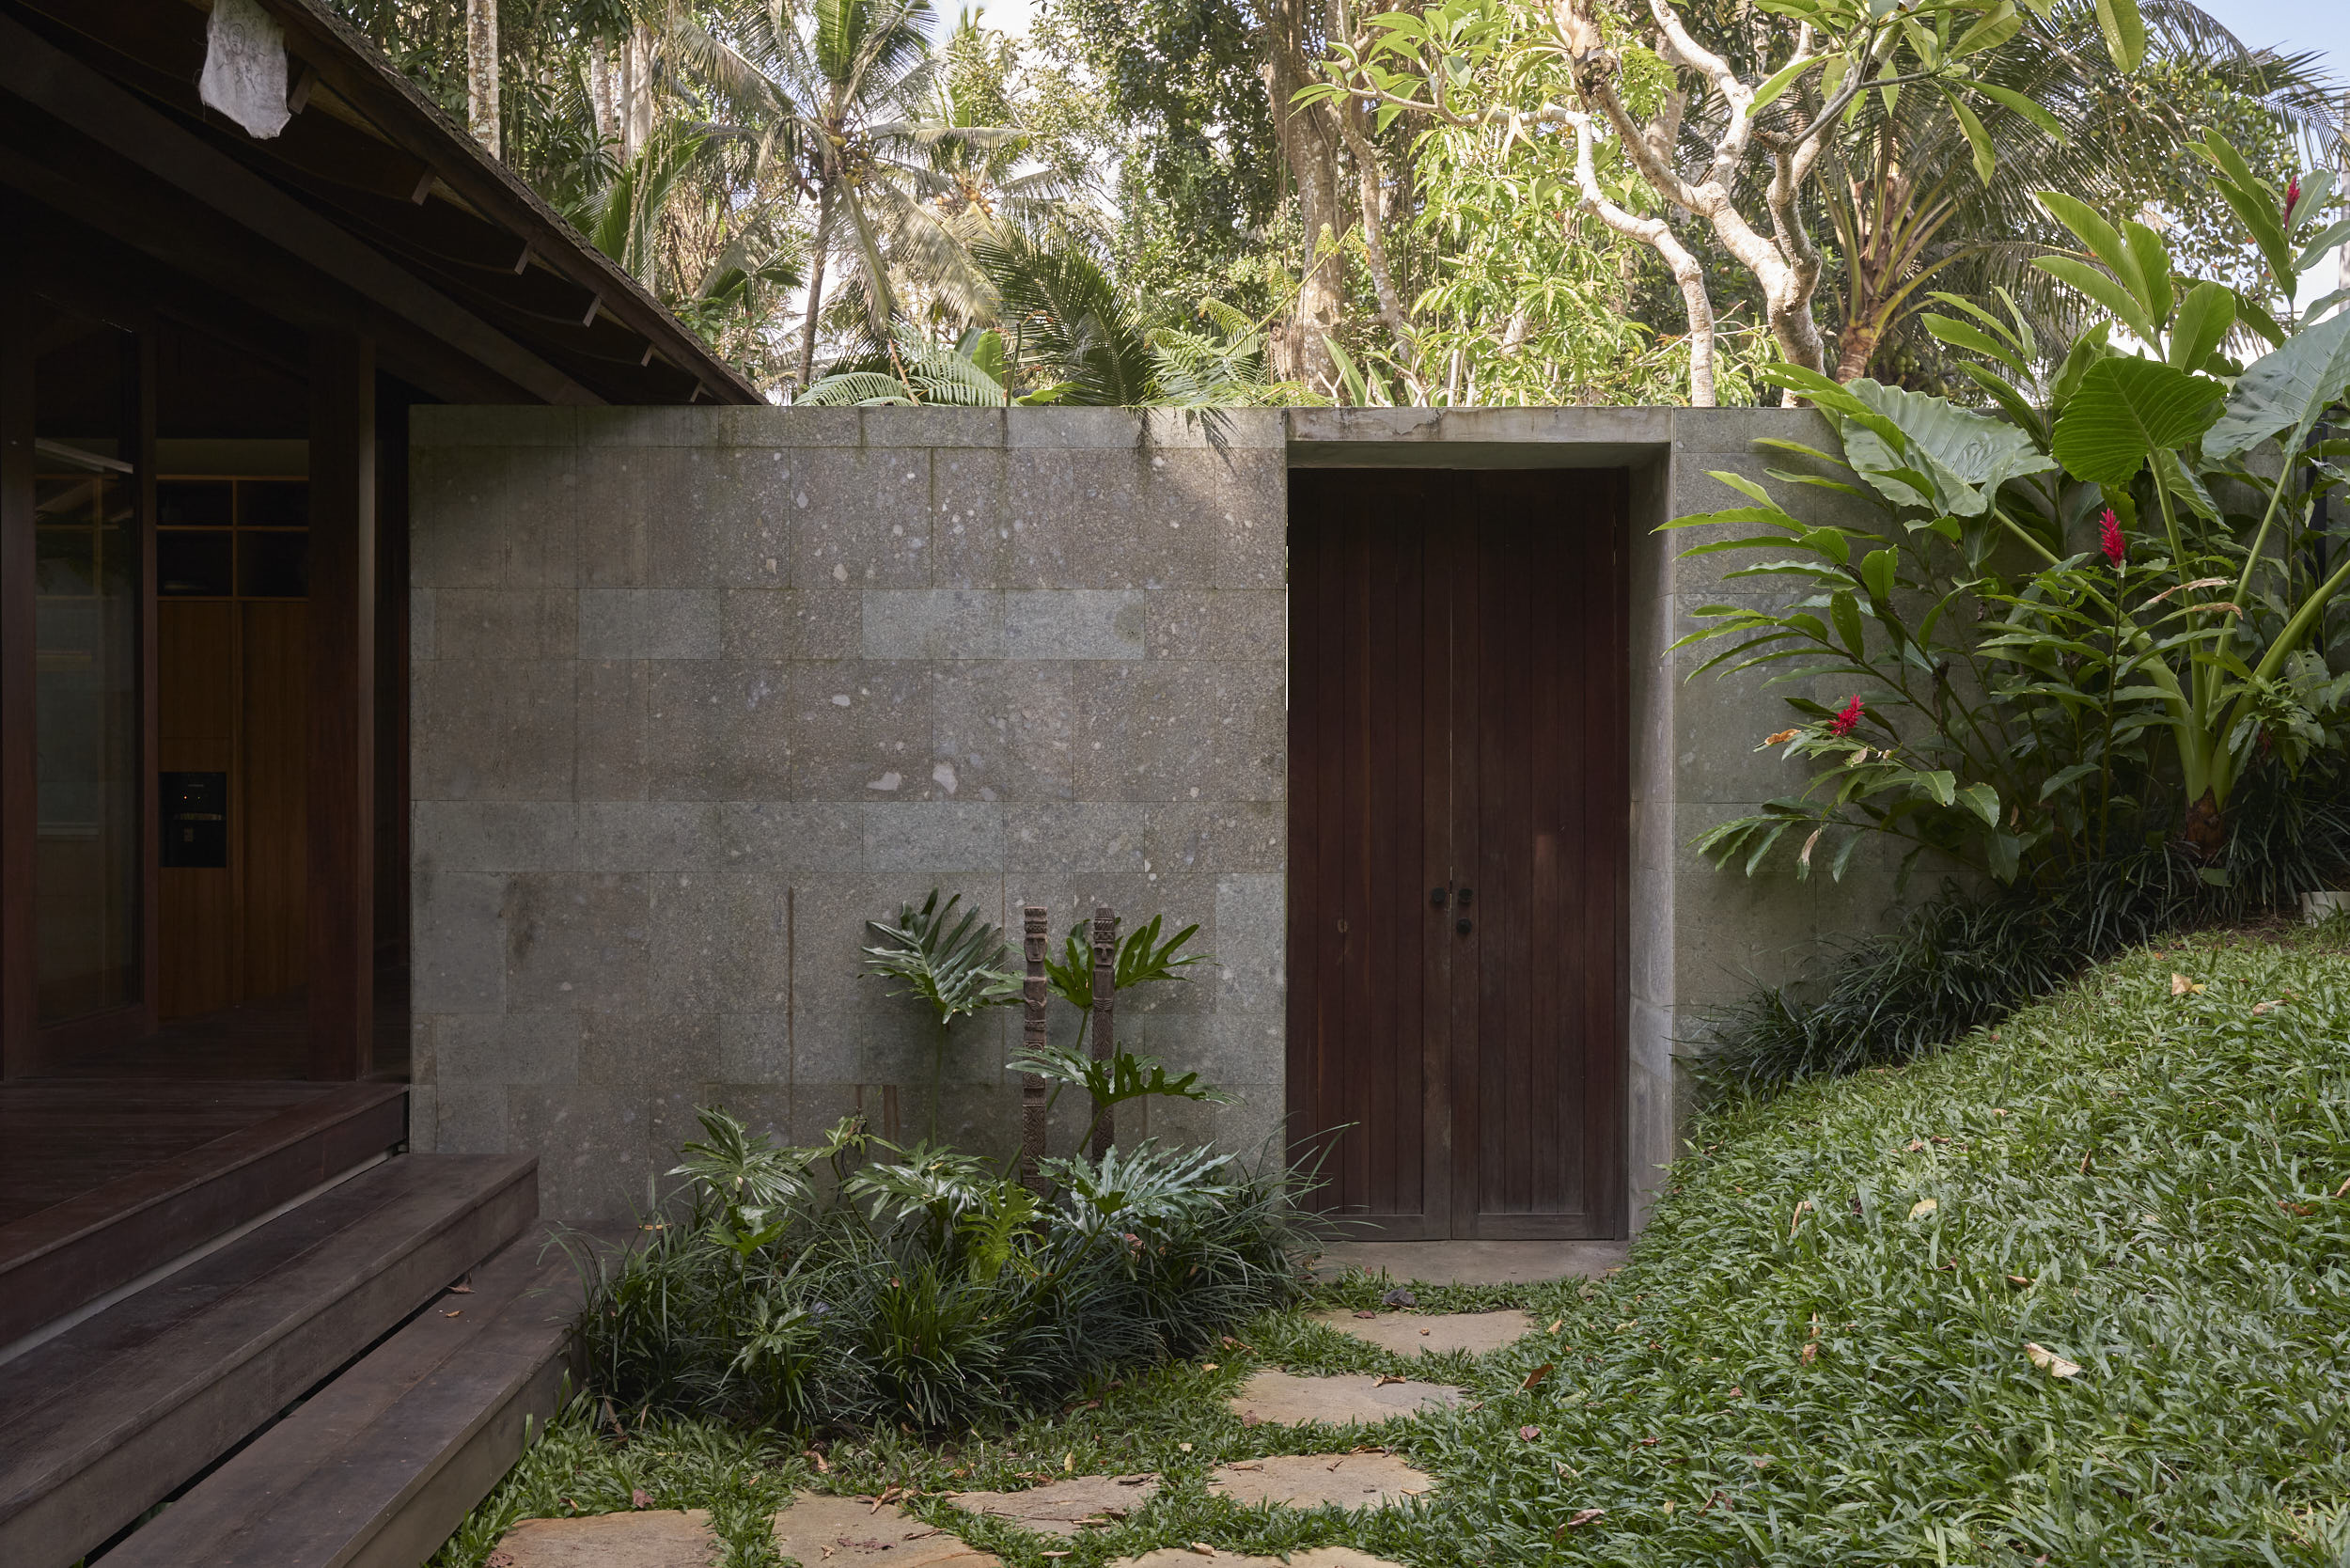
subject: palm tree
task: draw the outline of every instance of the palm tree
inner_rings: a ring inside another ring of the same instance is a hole
[[[1936,289],[1983,296],[2003,286],[2030,305],[2056,306],[2029,259],[2070,243],[2038,208],[2033,193],[2056,188],[2103,208],[2131,207],[2166,182],[2166,167],[2189,161],[2188,148],[2203,129],[2193,106],[2147,85],[2150,79],[2190,80],[2257,104],[2286,125],[2304,124],[2323,109],[2323,87],[2305,58],[2255,55],[2187,0],[2145,0],[2149,52],[2136,83],[2114,68],[2094,16],[2085,5],[2057,8],[2046,18],[2019,10],[2025,35],[1997,52],[1982,77],[2037,110],[1982,105],[1969,127],[1948,96],[1912,87],[1889,103],[1864,94],[1850,134],[1831,149],[1821,191],[1843,265],[1837,380],[1868,375],[1888,343]]]
[[[795,401],[816,404],[925,403],[973,406],[1050,403],[1075,406],[1162,407],[1193,411],[1289,402],[1302,390],[1267,378],[1265,327],[1218,301],[1202,302],[1211,331],[1148,323],[1090,255],[1074,243],[1045,245],[1019,230],[1008,229],[973,244],[974,257],[986,271],[1000,299],[1002,329],[970,330],[952,345],[937,342],[901,323],[888,350],[811,384]]]
[[[928,0],[811,0],[798,8],[755,0],[721,0],[707,23],[681,15],[670,24],[694,71],[706,85],[720,114],[712,133],[743,139],[786,159],[803,195],[817,205],[796,384],[811,382],[830,265],[837,257],[853,269],[864,295],[862,313],[872,338],[885,344],[900,308],[892,265],[906,268],[969,319],[984,319],[993,307],[992,290],[937,197],[948,188],[931,155],[937,143],[973,133],[936,118],[938,61],[932,43],[933,13]]]

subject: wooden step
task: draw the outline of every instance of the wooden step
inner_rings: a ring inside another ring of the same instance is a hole
[[[0,1366],[0,1561],[11,1568],[62,1568],[129,1524],[415,1312],[454,1280],[520,1235],[536,1216],[536,1162],[525,1157],[403,1154],[359,1174]]]
[[[574,1268],[534,1230],[471,1274],[469,1294],[448,1294],[105,1555],[102,1568],[415,1568],[434,1552],[521,1455],[529,1423],[542,1423],[555,1413],[567,1373],[575,1373],[572,1330],[581,1298]]]
[[[0,1094],[0,1188],[33,1207],[0,1225],[0,1347],[4,1347],[398,1146],[406,1137],[406,1089],[387,1084],[313,1085],[60,1080],[9,1083]]]

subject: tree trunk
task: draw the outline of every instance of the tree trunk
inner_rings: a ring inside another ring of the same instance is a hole
[[[1337,367],[1324,338],[1337,331],[1342,316],[1344,261],[1336,245],[1345,230],[1336,134],[1326,106],[1295,106],[1292,96],[1318,79],[1308,65],[1306,0],[1269,0],[1264,55],[1260,70],[1279,149],[1295,193],[1304,238],[1303,278],[1293,311],[1273,337],[1275,371],[1282,379],[1301,380],[1317,392],[1336,391]]]
[[[588,84],[592,113],[600,140],[608,144],[619,138],[619,120],[616,76],[611,51],[602,40],[590,43],[588,56]]]
[[[1839,383],[1846,383],[1866,375],[1882,338],[1882,332],[1872,322],[1847,323],[1840,336],[1840,355],[1834,377]]]
[[[804,391],[812,381],[833,205],[832,190],[828,181],[820,196],[819,220],[811,247],[804,332],[797,379],[797,390]]]
[[[467,75],[467,131],[493,157],[502,157],[497,0],[466,0]]]
[[[653,117],[652,65],[652,39],[648,29],[640,25],[632,28],[624,47],[620,135],[624,158],[633,159],[650,137]]]

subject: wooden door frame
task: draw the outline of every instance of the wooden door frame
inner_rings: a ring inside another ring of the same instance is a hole
[[[1611,1145],[1590,1212],[1595,1226],[1621,1239],[1630,1231],[1630,1094],[1632,1034],[1630,894],[1634,875],[1631,636],[1632,527],[1638,455],[1598,465],[1528,462],[1527,447],[1512,445],[1499,462],[1483,453],[1452,465],[1382,455],[1350,463],[1321,461],[1297,468],[1379,468],[1400,479],[1493,469],[1607,475],[1617,535],[1609,568],[1613,661],[1609,675],[1616,701],[1607,792],[1622,808],[1614,831],[1610,906],[1615,938],[1609,988],[1613,1038],[1606,1053],[1607,1103],[1600,1111]],[[1431,981],[1423,990],[1423,1075],[1429,1087],[1423,1148],[1428,1151],[1424,1213],[1417,1219],[1378,1220],[1381,1240],[1476,1239],[1545,1238],[1546,1224],[1512,1225],[1510,1216],[1489,1216],[1480,1224],[1470,1212],[1478,1184],[1478,1149],[1455,1146],[1452,1105],[1478,1091],[1475,1053],[1451,1049],[1454,1038],[1475,1038],[1480,999],[1475,987],[1435,983],[1449,964],[1440,947],[1429,952]],[[1318,1131],[1302,1123],[1312,1090],[1310,1049],[1292,1007],[1287,1044],[1285,1107],[1292,1152],[1312,1147]],[[1480,733],[1480,694],[1472,662],[1444,654],[1451,688],[1441,710],[1447,728]],[[1431,731],[1422,749],[1427,787],[1454,788],[1458,767]],[[1450,823],[1433,810],[1422,819],[1430,867],[1457,855]],[[1284,876],[1293,900],[1298,839],[1293,828],[1299,758],[1288,761],[1292,824]],[[1428,602],[1451,597],[1449,586],[1431,583]],[[1362,1239],[1343,1218],[1334,1237]],[[1437,724],[1438,704],[1430,703],[1423,722]],[[1471,747],[1471,774],[1481,760]]]

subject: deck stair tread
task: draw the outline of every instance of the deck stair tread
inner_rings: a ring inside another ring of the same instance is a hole
[[[468,1293],[446,1294],[108,1554],[104,1568],[233,1568],[263,1562],[280,1568],[413,1568],[434,1551],[522,1452],[527,1421],[542,1422],[555,1411],[566,1372],[581,1292],[572,1262],[535,1228],[470,1275]]]
[[[525,1157],[408,1154],[366,1170],[3,1364],[0,1376],[0,1561],[27,1568],[61,1568],[161,1500],[527,1228],[536,1214],[535,1162]]]
[[[0,1159],[8,1191],[30,1195],[39,1206],[0,1222],[0,1346],[4,1346],[396,1147],[405,1136],[406,1089],[399,1085],[106,1084],[99,1093],[87,1083],[9,1084],[0,1117],[8,1134]],[[152,1154],[107,1181],[77,1176],[86,1160],[59,1143],[118,1150],[126,1141]]]

